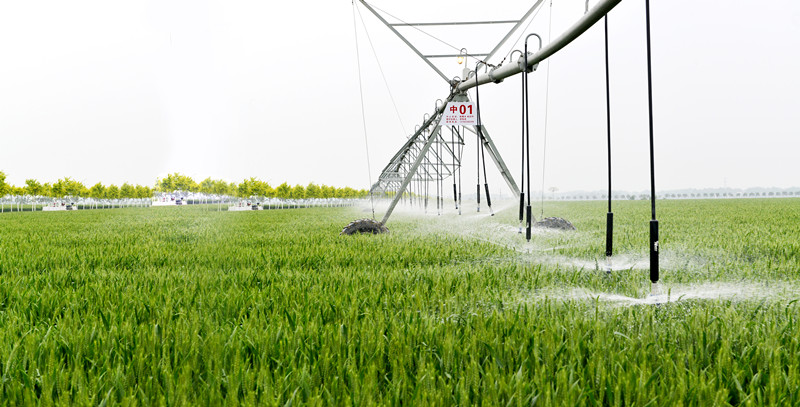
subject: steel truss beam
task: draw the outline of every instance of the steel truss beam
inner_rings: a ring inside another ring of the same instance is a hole
[[[438,26],[490,25],[495,24],[515,24],[488,54],[467,54],[472,57],[481,56],[486,56],[485,60],[490,59],[522,24],[526,21],[536,8],[540,6],[544,0],[537,0],[519,20],[478,21],[462,22],[445,22],[423,23],[390,23],[370,5],[364,0],[359,0],[361,4],[385,25],[428,65],[432,69],[441,77],[450,84],[450,79],[429,60],[432,58],[442,58],[448,55],[424,55],[394,27]]]
[[[454,176],[461,165],[461,147],[456,155],[456,145],[452,145],[439,155],[435,150],[431,154],[431,147],[436,143],[443,147],[448,145],[441,135],[441,117],[448,102],[455,101],[469,101],[465,91],[474,87],[491,82],[499,83],[505,78],[532,69],[540,62],[551,56],[581,35],[618,4],[622,0],[601,0],[564,33],[536,52],[527,54],[527,66],[525,56],[520,57],[517,62],[495,67],[485,74],[478,74],[460,82],[452,82],[437,68],[428,59],[435,56],[425,56],[393,27],[403,25],[409,26],[414,24],[390,24],[363,0],[358,0],[402,40],[439,75],[451,84],[451,94],[404,144],[383,170],[378,180],[371,188],[371,192],[383,193],[396,192],[382,220],[383,225],[387,222],[397,204],[402,198],[412,181],[424,182],[441,181],[450,176]],[[483,145],[505,181],[514,194],[518,195],[520,190],[483,124],[481,130]],[[487,56],[486,60],[492,57],[503,44],[544,0],[537,0],[525,15]],[[463,134],[459,134],[457,145],[464,146]],[[477,127],[468,129],[477,135]]]
[[[392,191],[395,183],[406,179],[426,182],[443,180],[453,176],[461,165],[461,158],[456,149],[456,145],[463,146],[465,142],[462,134],[458,132],[458,137],[454,146],[452,141],[447,141],[441,133],[441,128],[438,124],[446,102],[443,106],[435,111],[433,116],[421,126],[393,157],[380,175],[377,182],[372,186],[372,193],[387,193]],[[501,175],[513,194],[519,195],[519,188],[496,147],[486,127],[482,126],[482,142],[489,156],[498,169]],[[443,150],[441,156],[436,149],[425,148],[428,143],[435,144],[441,144]],[[459,94],[454,97],[452,96],[447,100],[470,101],[465,94]],[[477,126],[464,127],[477,136]],[[396,191],[397,195],[401,195],[407,192],[403,189]],[[428,129],[436,123],[432,131]]]
[[[520,20],[499,20],[495,21],[480,21],[458,22],[435,22],[413,23],[401,23],[389,24],[392,26],[446,26],[469,25],[480,25],[503,24],[518,24]]]
[[[516,63],[505,64],[492,69],[487,74],[480,74],[460,83],[457,88],[460,91],[465,91],[476,86],[492,82],[498,83],[504,79],[522,72],[527,69],[529,71],[535,66],[563,48],[581,35],[604,16],[618,4],[622,1],[620,0],[600,0],[596,5],[580,18],[577,22],[561,35],[546,45],[536,53],[530,53],[527,57],[527,66],[525,66],[525,56],[521,56]]]

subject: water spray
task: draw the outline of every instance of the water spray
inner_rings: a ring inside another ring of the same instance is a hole
[[[424,208],[424,213],[427,214],[428,202],[429,196],[429,183],[426,179],[425,182],[425,189]]]

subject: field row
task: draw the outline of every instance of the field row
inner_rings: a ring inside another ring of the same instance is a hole
[[[603,260],[605,206],[601,202],[547,203],[544,214],[570,218],[578,233],[538,233],[531,244],[520,243],[513,207],[494,216],[414,216],[400,213],[390,224],[391,234],[372,236],[338,236],[344,224],[365,214],[354,208],[323,208],[230,215],[197,207],[78,212],[70,214],[15,213],[0,217],[0,404],[241,405],[330,404],[639,405],[800,405],[800,292],[784,289],[781,296],[692,298],[656,305],[621,304],[602,297],[560,295],[578,289],[606,295],[642,297],[648,293],[647,269],[634,266],[608,274],[592,265]],[[660,209],[665,266],[662,274],[665,288],[699,286],[718,282],[746,287],[798,287],[800,203],[793,199],[772,200],[664,202]],[[646,256],[648,204],[634,201],[615,206],[618,257],[635,261]]]

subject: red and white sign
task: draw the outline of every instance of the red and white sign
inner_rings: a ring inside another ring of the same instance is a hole
[[[477,112],[475,106],[470,102],[451,102],[446,105],[442,119],[442,125],[456,126],[459,125],[477,125]]]

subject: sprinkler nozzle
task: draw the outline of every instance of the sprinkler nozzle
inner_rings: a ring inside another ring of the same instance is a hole
[[[651,290],[650,295],[652,296],[661,295],[661,289],[660,285],[656,282],[652,282],[651,285]]]
[[[529,204],[526,208],[527,221],[526,222],[526,239],[529,243],[531,239],[532,216],[532,212],[531,207]]]
[[[650,279],[654,284],[658,282],[659,278],[659,244],[658,221],[654,219],[650,221]]]

